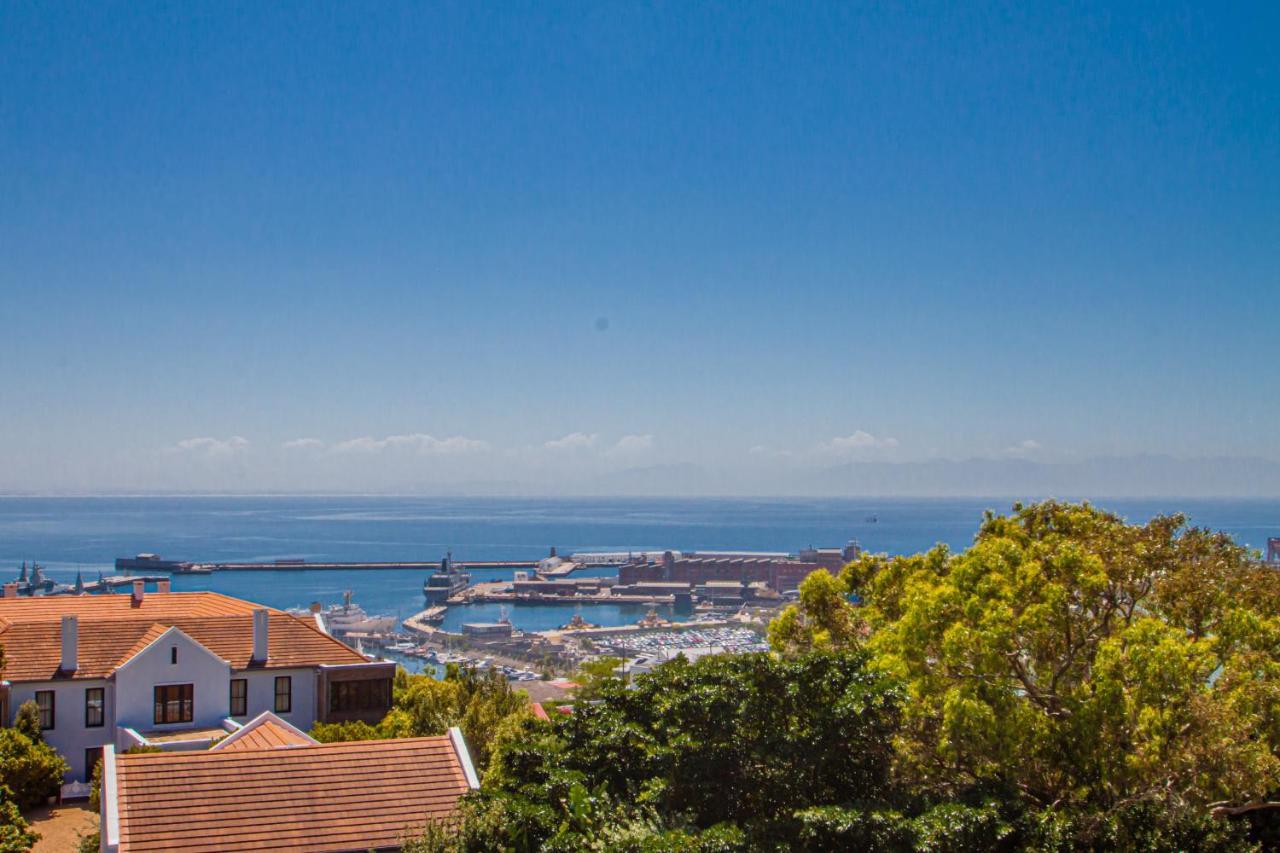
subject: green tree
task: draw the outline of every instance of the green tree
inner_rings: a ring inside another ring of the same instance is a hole
[[[588,702],[598,698],[603,684],[607,682],[618,678],[614,671],[623,664],[622,658],[606,656],[589,661],[583,662],[573,679],[579,686],[575,689],[574,696],[580,702]]]
[[[0,784],[0,853],[24,853],[32,848],[41,836],[31,830],[28,823],[22,816],[12,791],[6,786]]]
[[[324,743],[381,739],[386,736],[382,728],[363,721],[347,721],[335,723],[315,723],[309,733],[315,740]]]
[[[831,575],[826,569],[819,569],[806,577],[800,584],[798,602],[787,607],[768,627],[768,640],[775,650],[789,654],[847,648],[856,643],[861,631],[861,622],[856,609],[849,601],[850,590],[844,581]]]
[[[1169,815],[1186,809],[1192,822],[1215,802],[1257,803],[1280,785],[1280,626],[1274,605],[1280,595],[1280,574],[1262,574],[1228,536],[1186,528],[1182,516],[1161,517],[1137,526],[1090,506],[1047,502],[1015,509],[1010,517],[987,515],[971,548],[955,555],[942,548],[910,558],[865,558],[846,567],[841,579],[863,599],[877,667],[904,680],[910,694],[898,743],[900,779],[943,801],[977,790],[1004,792],[1028,809],[1079,809],[1096,814],[1150,802]]]
[[[43,741],[35,741],[16,729],[0,729],[0,786],[7,787],[20,808],[30,808],[41,804],[58,792],[64,775],[70,769],[65,760]]]
[[[892,680],[869,670],[865,651],[814,653],[784,660],[766,654],[713,656],[691,663],[680,657],[625,685],[615,679],[602,682],[597,703],[577,706],[574,713],[547,723],[528,716],[508,723],[494,739],[493,757],[482,788],[488,808],[503,810],[520,830],[520,840],[506,839],[516,849],[733,849],[784,846],[796,840],[800,825],[797,812],[819,804],[840,803],[854,809],[886,800],[891,794],[889,776],[901,697]],[[605,837],[606,826],[618,829],[617,846],[603,848],[587,847],[586,839]]]
[[[33,741],[42,742],[43,737],[40,725],[40,716],[39,707],[34,701],[28,700],[20,705],[15,715],[14,728]]]

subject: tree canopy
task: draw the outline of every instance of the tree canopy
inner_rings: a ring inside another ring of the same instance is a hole
[[[938,800],[994,791],[1028,808],[1095,817],[1145,804],[1166,815],[1201,815],[1263,808],[1280,785],[1280,574],[1259,564],[1227,535],[1189,527],[1180,515],[1164,516],[1136,526],[1087,504],[1050,502],[1016,507],[1009,517],[987,514],[970,549],[954,554],[943,546],[909,557],[864,556],[844,569],[832,591],[825,579],[819,607],[811,607],[803,589],[799,604],[774,623],[770,639],[783,652],[829,636],[831,609],[845,592],[862,600],[855,616],[865,623],[866,643],[876,668],[901,680],[909,696],[897,742],[897,779]]]

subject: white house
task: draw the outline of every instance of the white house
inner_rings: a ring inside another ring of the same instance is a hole
[[[131,594],[0,598],[0,643],[7,659],[0,691],[0,722],[11,724],[18,706],[29,700],[39,705],[44,738],[64,756],[72,768],[66,781],[75,785],[69,793],[79,793],[107,744],[121,751],[142,743],[170,750],[204,749],[265,710],[303,731],[317,721],[377,720],[389,710],[394,664],[372,661],[317,629],[312,621],[215,593],[160,591],[146,594],[139,582]]]

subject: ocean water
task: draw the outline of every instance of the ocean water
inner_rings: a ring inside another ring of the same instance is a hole
[[[90,578],[114,571],[114,558],[143,552],[192,561],[266,561],[289,558],[347,561],[438,560],[449,549],[460,560],[528,560],[545,556],[554,544],[561,554],[590,550],[720,549],[794,551],[806,546],[840,546],[853,537],[867,550],[897,554],[917,552],[940,542],[962,549],[971,541],[985,509],[1008,511],[1013,499],[606,499],[456,499],[405,497],[0,497],[0,579],[16,578],[21,561],[38,560],[56,579],[70,581],[80,569]],[[281,608],[339,602],[347,589],[367,611],[404,617],[423,609],[423,571],[293,571],[223,572],[174,578],[175,590],[210,589]],[[1194,524],[1225,530],[1253,548],[1263,548],[1267,537],[1280,535],[1280,500],[1102,499],[1093,502],[1137,522],[1165,512],[1184,511]],[[527,630],[542,630],[564,624],[576,611],[568,606],[520,605],[510,609],[512,623]],[[594,605],[579,608],[585,620],[607,625],[635,622],[647,608]],[[454,631],[464,621],[491,621],[498,616],[497,604],[451,609],[444,626]],[[510,577],[510,570],[473,571],[473,580]]]

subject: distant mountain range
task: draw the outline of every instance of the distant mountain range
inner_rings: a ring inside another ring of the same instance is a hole
[[[1262,458],[1223,457],[1183,459],[1165,455],[1136,455],[1093,458],[1069,462],[1042,462],[1020,459],[973,458],[964,460],[931,460],[916,462],[855,462],[829,467],[779,470],[768,476],[755,472],[718,469],[692,464],[633,468],[601,476],[583,485],[586,493],[636,495],[703,494],[721,495],[904,496],[1080,496],[1095,495],[1119,497],[1169,496],[1280,497],[1280,463]]]
[[[1071,462],[1045,462],[1022,459],[973,458],[961,460],[937,459],[913,462],[852,462],[830,466],[791,464],[779,459],[770,464],[735,467],[681,463],[629,468],[591,476],[530,477],[527,473],[504,479],[424,482],[412,476],[390,486],[363,489],[335,484],[302,488],[285,486],[208,489],[118,489],[50,490],[48,494],[394,494],[477,496],[625,496],[933,497],[1076,498],[1099,497],[1175,497],[1280,498],[1280,462],[1262,458],[1232,457],[1182,458],[1154,455],[1096,457]],[[21,489],[0,494],[30,494]]]

